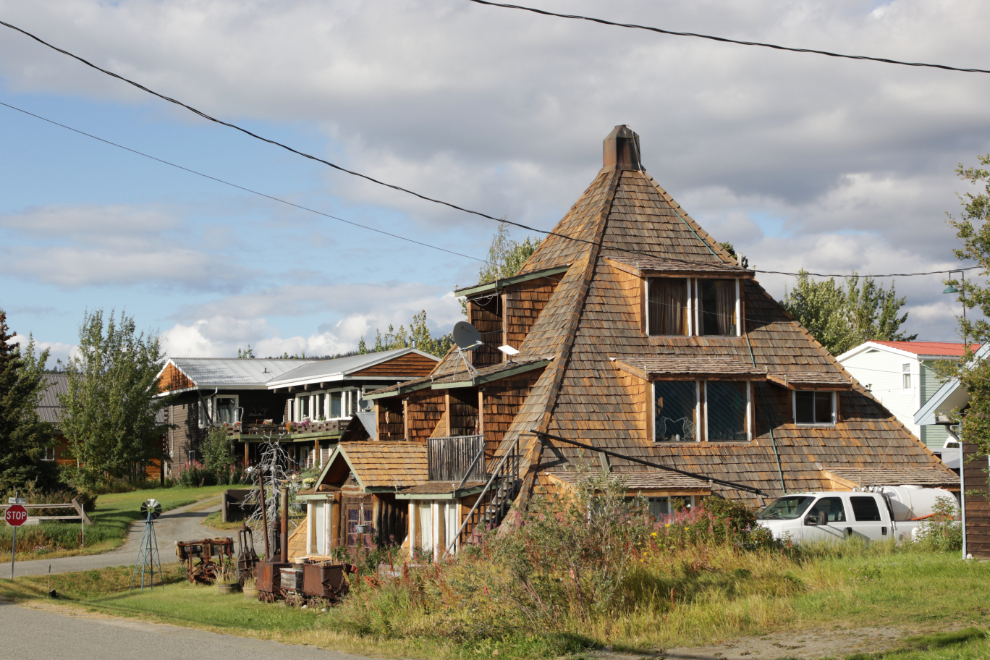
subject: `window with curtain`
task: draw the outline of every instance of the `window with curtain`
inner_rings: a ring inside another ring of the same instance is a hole
[[[688,335],[687,317],[688,313],[688,287],[687,280],[683,278],[650,278],[647,283],[647,320],[649,335],[653,336]]]
[[[699,314],[700,335],[736,336],[737,332],[736,325],[736,280],[718,280],[698,279],[700,303]]]
[[[707,425],[707,440],[711,442],[726,441],[748,441],[748,413],[749,405],[748,382],[739,382],[708,381],[706,385]]]
[[[233,396],[217,396],[215,399],[215,422],[222,424],[235,424],[238,420],[237,397]]]
[[[654,403],[654,424],[655,442],[695,441],[697,397],[695,381],[659,381],[653,383]]]
[[[338,391],[330,393],[330,419],[336,419],[342,417],[342,393]]]
[[[326,404],[325,406],[326,397],[326,393],[320,393],[314,396],[314,408],[313,413],[314,419],[321,420],[326,418]]]

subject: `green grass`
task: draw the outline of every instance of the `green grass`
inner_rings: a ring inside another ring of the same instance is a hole
[[[223,522],[221,511],[211,512],[203,521],[203,524],[214,529],[226,531],[240,529],[244,521]]]
[[[80,524],[65,522],[42,523],[36,526],[23,526],[18,531],[18,547],[17,560],[22,561],[99,553],[114,549],[123,543],[130,523],[140,518],[140,506],[146,499],[153,498],[158,500],[166,511],[216,496],[228,487],[223,485],[195,488],[178,487],[141,490],[131,492],[100,495],[97,500],[95,511],[88,513],[93,523],[85,528],[85,548],[80,547]],[[0,527],[0,562],[10,562],[11,527]]]
[[[885,652],[869,654],[857,654],[848,656],[846,660],[983,660],[990,657],[990,630],[970,627],[959,631],[944,633],[935,633],[906,639],[899,648]]]
[[[956,556],[875,545],[870,548],[823,549],[796,559],[768,553],[740,553],[729,547],[670,557],[672,571],[637,575],[629,579],[641,582],[635,608],[598,620],[575,624],[569,633],[535,634],[508,630],[485,637],[450,635],[438,610],[411,606],[399,590],[373,590],[363,585],[357,596],[325,613],[248,600],[241,594],[218,596],[214,587],[193,586],[184,581],[179,565],[166,566],[167,587],[143,592],[128,592],[132,572],[126,567],[55,576],[51,580],[65,602],[110,615],[144,619],[281,641],[376,655],[441,658],[491,658],[544,658],[579,653],[585,649],[612,645],[616,650],[644,653],[672,647],[711,644],[733,638],[782,632],[829,631],[840,637],[847,628],[884,627],[903,629],[908,636],[892,651],[852,656],[847,660],[973,660],[990,657],[990,602],[990,563],[962,562]],[[47,577],[0,580],[0,597],[17,600],[44,599],[47,592]],[[387,622],[386,628],[362,629],[362,612]],[[445,578],[451,585],[460,575],[452,570]],[[694,568],[679,562],[691,556]],[[465,609],[464,621],[473,616]]]

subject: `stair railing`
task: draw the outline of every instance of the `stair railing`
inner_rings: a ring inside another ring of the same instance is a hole
[[[445,550],[444,555],[453,554],[454,549],[462,539],[465,529],[481,505],[485,503],[486,508],[490,507],[493,500],[492,486],[497,482],[511,480],[513,488],[518,480],[519,458],[518,450],[519,438],[517,437],[510,446],[492,470],[491,476],[454,536],[450,544]],[[484,513],[477,523],[483,522]],[[504,501],[495,506],[501,508]],[[473,531],[477,531],[477,524],[476,524]]]

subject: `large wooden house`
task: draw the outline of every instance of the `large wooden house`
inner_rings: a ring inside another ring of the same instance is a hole
[[[438,359],[412,347],[327,360],[210,358],[170,358],[159,376],[162,394],[174,397],[167,409],[167,422],[175,426],[168,433],[166,444],[170,470],[179,471],[202,460],[200,446],[212,426],[224,426],[234,445],[234,450],[245,466],[255,461],[260,443],[276,438],[286,446],[294,467],[303,468],[321,465],[329,456],[337,442],[346,437],[349,429],[357,437],[369,437],[360,420],[359,403],[364,392],[424,376],[434,367]]]
[[[958,479],[758,284],[754,272],[741,267],[641,166],[639,135],[620,125],[604,141],[604,165],[595,180],[515,276],[456,291],[467,299],[468,319],[482,334],[482,347],[466,352],[451,351],[429,376],[364,394],[375,403],[378,463],[391,463],[419,444],[427,454],[414,475],[375,487],[360,461],[348,462],[349,470],[329,464],[313,492],[338,492],[346,486],[374,499],[387,490],[391,502],[408,501],[403,526],[408,547],[434,552],[437,557],[465,542],[477,528],[501,525],[511,502],[522,503],[535,492],[572,487],[580,469],[600,469],[626,478],[630,491],[644,494],[657,514],[669,512],[676,497],[687,501],[711,495],[761,502],[790,491],[846,489],[877,484],[921,484],[958,489]],[[520,352],[512,357],[496,349],[507,344]]]

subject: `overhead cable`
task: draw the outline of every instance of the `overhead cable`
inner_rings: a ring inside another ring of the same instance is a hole
[[[615,27],[644,30],[667,35],[697,38],[738,45],[760,47],[783,51],[820,55],[837,58],[869,61],[904,66],[930,68],[959,72],[990,74],[990,70],[971,68],[961,68],[938,64],[902,61],[885,58],[856,55],[851,55],[812,49],[790,47],[767,43],[738,40],[710,35],[688,32],[682,32],[635,24],[621,23],[580,15],[563,14],[525,6],[492,2],[485,0],[467,0],[477,4],[509,9],[521,10],[552,17],[587,21]]]
[[[334,169],[388,188],[409,194],[423,200],[501,223],[548,236],[552,236],[600,248],[604,246],[602,241],[592,241],[552,231],[543,230],[504,218],[500,218],[424,195],[397,185],[384,182],[369,176],[343,167],[326,160],[298,150],[275,140],[263,137],[239,126],[215,118],[187,104],[152,90],[136,82],[100,67],[74,54],[55,46],[20,28],[0,20],[0,24],[23,34],[45,46],[76,60],[98,71],[135,87],[168,102],[183,108],[209,121],[231,128],[251,137],[286,150],[307,159],[324,164]],[[977,268],[968,268],[917,273],[904,273],[877,275],[873,277],[905,277],[948,273]],[[624,253],[642,256],[653,257],[657,255],[642,251],[612,246],[607,249]],[[673,262],[695,265],[710,265],[710,263],[664,256],[663,259]],[[798,277],[803,273],[755,269],[751,272],[758,272]],[[845,278],[857,276],[843,274],[804,273],[812,276]]]
[[[485,260],[412,239],[376,228],[351,221],[345,219],[236,184],[224,180],[165,160],[139,151],[60,123],[1,101],[0,105],[79,134],[115,147],[201,177],[308,212],[316,214],[350,225],[428,248],[484,263],[490,263]]]

